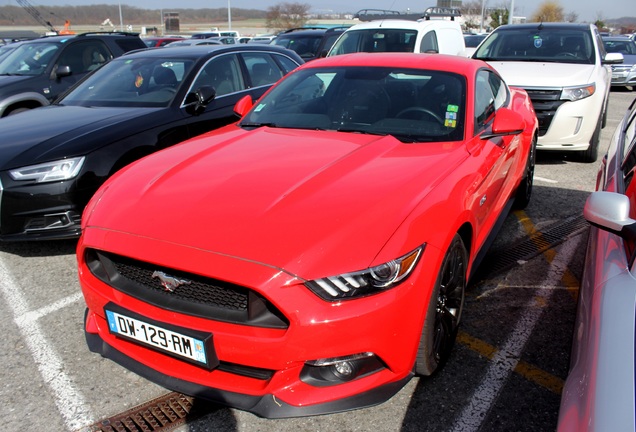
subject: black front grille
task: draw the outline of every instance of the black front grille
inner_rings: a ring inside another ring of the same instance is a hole
[[[245,287],[198,275],[184,272],[121,256],[90,249],[85,252],[86,263],[93,274],[105,283],[116,289],[143,301],[168,310],[204,318],[255,326],[274,328],[288,328],[288,322],[280,311],[259,294]],[[174,283],[166,288],[160,277],[172,280]]]
[[[557,110],[566,101],[560,100],[562,89],[526,89],[527,92],[531,100],[538,120],[539,128],[539,136],[542,136],[546,134]]]

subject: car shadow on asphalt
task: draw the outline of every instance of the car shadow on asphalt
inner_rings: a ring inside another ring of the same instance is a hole
[[[0,242],[0,252],[6,253],[23,257],[37,257],[58,256],[74,254],[76,249],[78,240],[76,238],[71,240],[41,241],[13,242]]]

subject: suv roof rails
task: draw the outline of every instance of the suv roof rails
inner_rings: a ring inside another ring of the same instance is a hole
[[[416,21],[422,18],[423,14],[421,13],[415,13],[403,14],[398,11],[393,10],[373,9],[362,9],[357,12],[354,17],[364,22],[387,19],[401,19],[405,20]]]
[[[78,37],[84,37],[92,35],[109,35],[130,36],[139,36],[139,33],[132,32],[116,31],[105,31],[101,32],[97,31],[93,31],[91,32],[87,32],[75,35]]]
[[[439,18],[440,17],[450,17],[452,21],[457,17],[461,17],[461,12],[458,8],[438,7],[430,7],[425,10],[423,18],[426,20],[430,20],[431,17]]]
[[[317,26],[313,27],[303,27],[287,29],[279,34],[286,34],[291,33],[296,31],[309,30],[327,30],[327,27],[324,27]]]
[[[338,26],[332,27],[327,29],[327,32],[332,32],[345,30],[351,27],[351,25],[341,25],[343,26]]]

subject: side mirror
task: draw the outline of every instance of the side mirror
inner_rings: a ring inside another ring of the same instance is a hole
[[[624,238],[628,238],[632,239],[636,237],[636,220],[631,219],[629,215],[630,211],[630,202],[628,197],[622,194],[612,192],[600,191],[592,193],[587,199],[584,207],[583,214],[586,220],[591,224],[603,230],[611,232]]]
[[[202,113],[205,109],[214,99],[216,95],[216,91],[213,87],[209,86],[200,86],[195,92],[189,93],[186,97],[185,105],[188,112],[193,115],[198,115]]]
[[[234,107],[234,112],[241,118],[245,116],[251,109],[254,103],[252,98],[250,95],[246,95],[237,102]]]
[[[487,132],[481,135],[481,139],[490,139],[495,137],[520,134],[525,129],[525,121],[520,114],[508,108],[503,107],[496,111],[491,133]]]
[[[603,59],[602,63],[605,64],[622,64],[624,61],[624,57],[622,53],[607,53]]]
[[[58,66],[55,70],[55,78],[60,78],[68,76],[70,76],[72,73],[70,66],[66,65],[60,65],[62,66]]]

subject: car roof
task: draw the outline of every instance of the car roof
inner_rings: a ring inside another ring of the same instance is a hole
[[[377,20],[356,24],[345,31],[351,31],[369,29],[375,29],[379,28],[392,29],[421,30],[431,26],[459,26],[458,21],[443,19],[420,20],[416,21],[397,19],[387,19],[383,20]]]
[[[328,57],[306,63],[300,68],[317,67],[384,67],[388,65],[399,68],[412,69],[421,69],[445,71],[467,76],[472,75],[474,70],[482,68],[492,69],[488,64],[480,60],[474,60],[467,57],[443,54],[418,54],[399,52],[381,52],[371,53],[357,52],[359,53],[346,54]]]
[[[99,38],[122,37],[134,37],[138,38],[138,34],[134,33],[124,32],[90,32],[88,33],[84,33],[73,35],[66,35],[44,36],[34,39],[25,40],[20,42],[29,44],[34,43],[64,43],[71,39],[76,40],[87,38]]]
[[[233,44],[231,45],[223,44],[217,45],[200,45],[174,46],[156,47],[145,49],[136,50],[125,54],[121,57],[130,58],[157,58],[173,56],[183,58],[189,57],[194,59],[202,57],[208,54],[216,54],[234,52],[252,52],[257,51],[276,52],[286,55],[291,55],[296,59],[296,54],[287,49],[281,47],[264,44]]]
[[[543,28],[548,29],[574,29],[589,30],[593,24],[585,23],[557,22],[543,22],[545,23],[533,22],[535,23],[512,24],[508,24],[497,27],[494,31],[502,32],[503,31],[514,30],[541,29]]]

